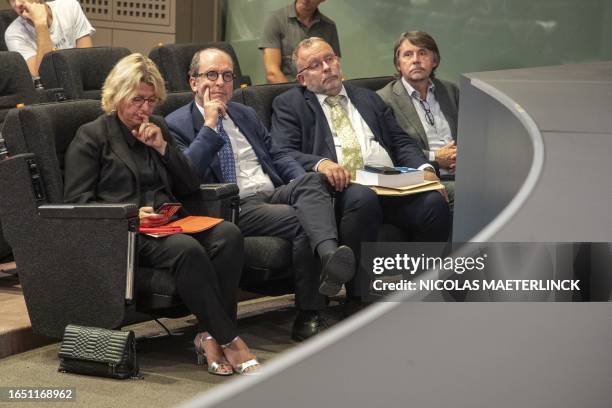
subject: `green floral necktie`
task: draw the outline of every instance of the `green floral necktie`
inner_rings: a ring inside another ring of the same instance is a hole
[[[342,94],[335,96],[329,96],[325,99],[325,103],[330,107],[331,115],[332,125],[336,134],[340,139],[342,143],[342,161],[340,164],[351,174],[351,179],[355,180],[356,170],[363,168],[363,161],[360,144],[358,142],[356,133],[351,123],[346,110],[341,102],[344,97]]]

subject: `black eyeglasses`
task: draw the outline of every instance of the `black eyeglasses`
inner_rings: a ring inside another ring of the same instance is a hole
[[[224,82],[231,82],[237,77],[234,73],[230,71],[226,71],[221,73],[216,71],[210,71],[203,73],[195,74],[194,77],[200,77],[205,76],[208,80],[212,81],[216,81],[217,80],[219,76],[221,76]]]
[[[426,118],[428,122],[431,126],[434,126],[434,117],[433,113],[432,113],[428,102],[418,98],[419,101],[425,113]]]

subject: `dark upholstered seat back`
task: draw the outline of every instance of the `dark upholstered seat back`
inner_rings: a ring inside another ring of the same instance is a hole
[[[239,88],[242,81],[242,74],[237,56],[233,48],[229,43],[223,42],[209,42],[203,43],[169,44],[160,46],[155,48],[150,52],[149,56],[157,65],[166,82],[167,90],[173,92],[178,92],[191,91],[188,80],[188,76],[189,66],[193,56],[198,50],[212,47],[221,49],[228,53],[232,58],[234,65],[234,72],[236,76],[234,83],[234,88]]]
[[[0,11],[0,51],[8,51],[5,41],[4,36],[5,32],[8,27],[17,16],[17,14],[11,9],[5,10]]]
[[[236,102],[252,107],[256,112],[260,120],[263,122],[267,129],[270,129],[272,113],[272,103],[275,97],[292,88],[300,85],[296,83],[287,83],[283,84],[274,84],[258,85],[239,89],[235,89],[232,97],[232,101]]]
[[[99,101],[86,100],[35,105],[35,109],[21,109],[10,113],[5,124],[4,132],[8,150],[11,155],[23,153],[34,153],[37,158],[38,167],[44,182],[48,200],[52,203],[61,203],[63,199],[63,182],[64,160],[65,153],[80,126],[97,118],[102,112]],[[16,120],[8,120],[14,114]]]
[[[45,88],[63,88],[67,99],[100,99],[102,86],[108,74],[118,61],[131,53],[129,49],[121,47],[94,47],[92,48],[81,48],[58,50],[47,54],[43,59],[40,69],[41,81]]]
[[[170,92],[167,94],[167,98],[164,103],[156,107],[153,114],[159,115],[164,117],[190,102],[194,97],[193,93],[190,91],[188,92]]]
[[[20,54],[15,52],[0,51],[0,123],[3,121],[9,109],[15,108],[17,104],[30,104],[38,102],[39,98],[35,90],[26,62]]]
[[[347,80],[344,82],[355,86],[369,89],[373,91],[376,91],[382,88],[395,78],[392,76],[380,76],[382,77],[359,78]]]

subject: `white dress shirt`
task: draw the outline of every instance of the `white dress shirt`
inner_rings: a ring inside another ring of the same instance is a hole
[[[236,177],[239,190],[239,195],[241,199],[260,193],[272,193],[275,188],[270,178],[263,170],[254,150],[246,138],[227,114],[223,119],[223,127],[229,138],[232,148],[235,161]],[[197,108],[204,117],[204,109],[196,102]]]
[[[428,159],[435,162],[435,152],[444,146],[453,141],[451,130],[447,121],[434,94],[435,86],[432,82],[429,83],[426,99],[422,100],[418,91],[402,77],[402,82],[408,94],[419,117],[425,131],[429,146],[429,155]],[[424,105],[429,108],[433,116],[434,121],[433,125],[428,121]],[[445,169],[440,169],[441,173],[448,174]]]

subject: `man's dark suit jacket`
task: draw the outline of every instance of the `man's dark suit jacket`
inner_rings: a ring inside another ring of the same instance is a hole
[[[396,119],[401,127],[405,130],[407,134],[414,138],[426,155],[429,155],[429,145],[426,133],[416,110],[409,95],[401,80],[402,79],[398,79],[391,82],[377,92],[383,100],[393,111]],[[457,140],[458,107],[459,101],[459,91],[456,85],[450,82],[437,79],[432,79],[435,86],[434,91],[436,99],[440,105],[441,110],[449,125],[453,139]]]
[[[94,202],[111,203],[129,203],[140,204],[139,174],[115,114],[109,115],[104,114],[94,121],[81,126],[66,153],[65,160],[66,165],[65,172],[64,198],[65,202],[80,203]],[[184,156],[176,147],[162,118],[151,116],[149,120],[161,128],[164,138],[168,143],[165,155],[152,155],[158,163],[159,174],[168,194],[182,196],[196,191],[199,187],[197,176]]]
[[[306,170],[313,170],[315,165],[322,159],[326,158],[337,162],[335,147],[331,131],[321,106],[315,94],[304,87],[295,87],[276,97],[273,103],[273,111],[271,135],[277,145],[285,151],[289,152]],[[383,146],[396,166],[404,166],[416,168],[428,162],[417,144],[403,131],[394,118],[390,109],[375,92],[364,88],[360,88],[345,84],[344,86],[351,102],[357,109],[370,128],[377,142]]]
[[[202,182],[218,182],[222,181],[220,165],[217,154],[224,143],[223,138],[214,130],[204,125],[204,118],[193,101],[165,117],[167,124],[179,147],[190,160],[197,170]],[[252,108],[230,101],[227,106],[228,115],[246,138],[252,147],[264,171],[276,187],[286,184],[305,173],[292,157],[282,152],[272,143],[272,139]]]

